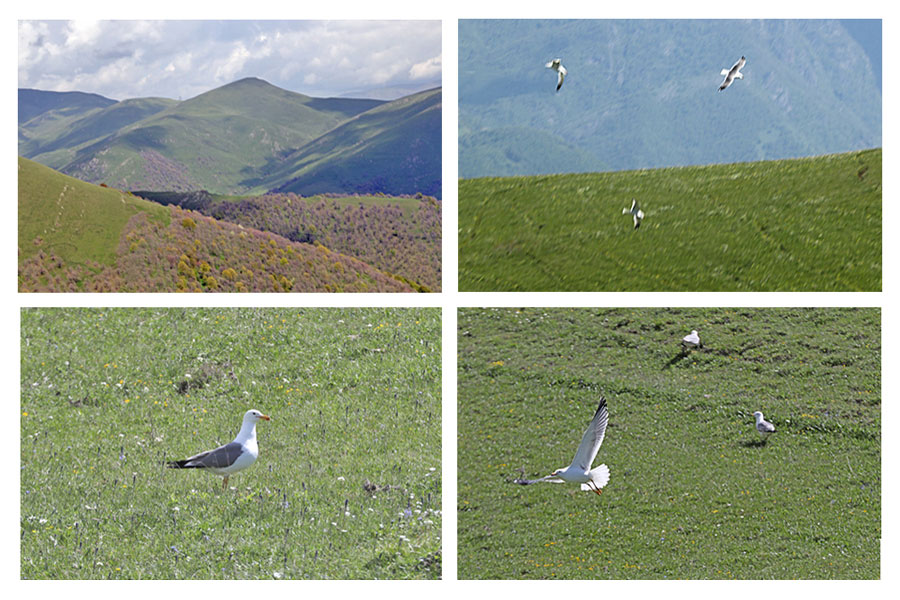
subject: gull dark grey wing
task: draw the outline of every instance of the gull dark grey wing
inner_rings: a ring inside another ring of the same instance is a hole
[[[167,466],[170,468],[224,468],[233,464],[243,452],[242,445],[236,442],[232,442],[212,450],[198,454],[183,460],[169,462]]]

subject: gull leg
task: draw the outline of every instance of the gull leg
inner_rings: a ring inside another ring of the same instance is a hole
[[[223,480],[223,490],[226,489],[229,480],[229,476],[225,476]]]
[[[595,483],[592,480],[588,482],[590,490],[599,495],[602,493],[602,489],[597,487]]]

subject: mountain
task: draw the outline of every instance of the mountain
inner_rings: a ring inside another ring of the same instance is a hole
[[[441,89],[435,89],[422,92],[379,106],[354,117],[283,159],[284,166],[267,179],[264,185],[276,192],[292,192],[304,195],[332,192],[359,193],[423,194],[441,197]]]
[[[123,128],[147,118],[174,105],[177,101],[161,98],[143,98],[126,100],[85,112],[53,111],[41,115],[20,126],[19,153],[54,168],[61,168],[73,160],[78,149],[86,145],[100,140]]]
[[[459,177],[630,169],[773,159],[865,149],[881,145],[881,94],[867,53],[839,21],[631,20],[461,20],[459,26]],[[729,68],[742,55],[748,58],[743,78],[720,94],[721,68]],[[543,65],[558,56],[569,72],[562,88],[556,93],[556,74]],[[553,160],[561,144],[580,157],[570,166]]]
[[[250,291],[337,292],[342,291],[411,292],[415,289],[400,277],[381,271],[357,259],[332,250],[322,244],[297,243],[277,234],[214,219],[176,206],[165,207],[120,190],[86,183],[21,157],[18,164],[18,190],[19,290],[54,292],[94,291],[133,292],[199,292]]]
[[[21,87],[18,91],[18,122],[20,126],[41,115],[50,112],[56,112],[64,114],[75,114],[88,112],[94,109],[104,108],[117,102],[97,94],[78,92],[56,92],[39,90]]]
[[[206,190],[224,194],[262,193],[299,176],[299,171],[330,181],[317,187],[334,193],[370,189],[375,176],[369,171],[347,175],[347,163],[358,166],[359,148],[330,149],[330,159],[336,162],[330,169],[322,161],[312,161],[301,150],[368,111],[394,104],[372,99],[336,98],[314,98],[279,88],[257,78],[245,78],[181,102],[156,99],[134,99],[85,111],[80,119],[69,120],[52,128],[20,125],[20,153],[83,180],[124,189],[168,191]],[[402,147],[402,135],[411,135],[406,144],[414,148],[422,137],[420,128],[408,126],[402,119],[421,119],[420,115],[386,108],[387,117],[379,122],[378,113],[361,121],[384,138],[394,135],[394,142]],[[440,179],[440,143],[426,150],[439,158],[428,161],[426,167],[437,173],[415,173],[398,183],[395,164],[383,175],[396,184],[393,189],[375,189],[388,194],[430,192],[407,185],[411,176],[424,185]],[[384,144],[371,143],[369,153],[387,153],[397,159],[399,151]],[[384,164],[379,156],[363,156],[363,164]],[[335,189],[331,183],[337,174],[348,189]],[[285,173],[283,180],[272,179],[274,171]],[[303,165],[292,169],[294,160],[301,160]],[[347,138],[343,132],[335,143]],[[331,145],[326,139],[319,147]]]

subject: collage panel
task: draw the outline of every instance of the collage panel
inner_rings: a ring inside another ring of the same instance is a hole
[[[18,21],[18,292],[439,292],[442,288],[442,34],[440,21]]]
[[[460,579],[877,579],[881,578],[881,308],[546,308],[461,308],[458,312],[458,575]]]
[[[880,20],[616,19],[612,20],[516,19],[459,20],[458,281],[460,291],[604,292],[683,291],[880,291],[882,287],[882,53]]]
[[[441,314],[440,308],[29,308],[21,310],[20,579],[441,579],[442,474],[441,455],[442,391]]]

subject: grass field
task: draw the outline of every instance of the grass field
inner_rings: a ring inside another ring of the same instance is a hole
[[[25,579],[378,578],[439,578],[441,574],[441,378],[440,309],[26,309],[22,311],[21,452],[21,577]],[[248,408],[257,408],[272,417],[257,427],[260,455],[255,465],[233,476],[223,492],[221,477],[199,471],[165,470],[163,463],[232,441]]]
[[[874,309],[510,309],[460,309],[458,323],[458,572],[461,579],[639,578],[644,579],[872,579],[880,577],[881,499],[881,367],[880,310]],[[517,477],[536,478],[568,465],[602,394],[609,401],[609,427],[595,464],[608,464],[612,478],[600,497],[568,485],[541,484],[524,487],[510,482]],[[764,445],[757,439],[752,412],[760,409],[778,430]],[[692,329],[697,329],[705,348],[682,355],[679,342]]]
[[[882,152],[878,149],[802,159],[619,172],[459,180],[459,290],[464,291],[881,291]],[[636,197],[646,216],[640,228],[634,231],[631,217],[621,213]]]
[[[122,230],[133,215],[141,211],[146,212],[154,221],[169,223],[169,212],[164,206],[109,188],[103,188],[76,180],[35,162],[18,157],[18,231],[20,260],[36,254],[40,249],[66,256],[69,261],[78,264],[93,260],[106,265],[114,264]]]

